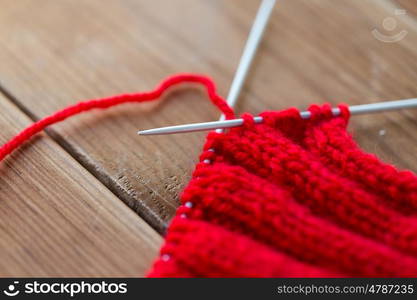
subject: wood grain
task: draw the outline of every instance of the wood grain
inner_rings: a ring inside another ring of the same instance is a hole
[[[111,277],[144,275],[157,253],[162,238],[155,231],[81,166],[58,145],[43,133],[33,141],[4,161],[0,166],[0,277],[25,277],[29,276],[42,277],[59,276],[74,277],[95,276]],[[2,130],[0,134],[0,142],[4,143],[10,137],[29,124],[30,120],[5,98],[0,95],[0,126]]]
[[[49,0],[4,1],[0,16],[0,64],[0,84],[23,110],[37,119],[78,100],[149,89],[165,76],[175,72],[199,72],[211,75],[217,81],[221,94],[226,94],[259,2],[251,0],[240,0],[238,5],[233,0],[155,0],[151,1]],[[308,104],[326,102],[356,104],[415,97],[417,93],[417,28],[413,1],[365,0],[290,0],[279,1],[237,110],[258,113],[264,110],[277,110],[294,106],[304,109]],[[219,116],[200,92],[183,90],[172,94],[162,103],[151,105],[129,105],[108,111],[77,117],[51,129],[50,134],[103,183],[158,230],[163,231],[178,205],[178,195],[188,180],[204,139],[204,133],[171,136],[137,137],[136,130],[174,124],[215,120]],[[416,143],[417,114],[411,111],[355,117],[351,122],[355,137],[365,149],[402,168],[417,170]],[[397,18],[398,26],[394,32],[386,32],[382,27],[382,21],[407,2],[408,15]],[[391,35],[407,29],[407,37],[396,43],[383,43],[372,35],[374,28]]]

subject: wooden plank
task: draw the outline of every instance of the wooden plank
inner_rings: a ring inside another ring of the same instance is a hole
[[[18,151],[0,164],[0,277],[6,277],[90,276],[119,277],[144,275],[156,255],[162,238],[131,210],[126,206],[95,178],[81,166],[57,144],[43,133],[34,142],[26,144],[23,149]],[[1,129],[0,142],[4,142],[30,123],[30,120],[5,98],[0,95],[0,125]]]
[[[2,68],[0,75],[1,86],[14,96],[18,104],[35,117],[39,118],[79,100],[150,89],[166,75],[176,72],[199,72],[209,74],[217,80],[221,94],[226,94],[259,2],[250,0],[240,0],[238,5],[232,0],[190,0],[154,1],[46,0],[5,1],[0,12],[0,61]],[[409,35],[396,43],[383,43],[372,35],[372,29],[382,30],[382,22],[398,4],[388,0],[298,0],[294,1],[279,1],[247,85],[237,110],[255,113],[272,109],[277,110],[293,106],[304,108],[312,102],[323,102],[356,104],[413,97],[417,96],[416,21],[412,14],[398,18],[397,30],[406,29]],[[178,195],[188,180],[204,139],[204,133],[170,136],[136,137],[135,130],[180,123],[216,120],[218,114],[199,92],[193,91],[175,92],[160,105],[129,105],[111,110],[77,117],[53,128],[51,132],[66,149],[122,199],[161,232],[173,214],[178,203]],[[356,117],[351,121],[356,138],[364,148],[401,167],[417,170],[416,144],[416,111]],[[397,34],[393,32],[380,31],[386,34]]]

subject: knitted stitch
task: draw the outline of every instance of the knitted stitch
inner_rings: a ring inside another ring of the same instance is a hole
[[[333,118],[330,107],[312,105],[309,110],[313,113],[309,120],[303,120],[296,108],[280,112],[265,112],[261,114],[264,119],[263,124],[255,124],[251,115],[245,113],[243,126],[231,129],[223,133],[209,132],[204,148],[189,184],[182,194],[180,206],[170,226],[160,255],[149,274],[150,277],[318,277],[351,276],[386,277],[417,276],[417,178],[411,171],[400,171],[381,162],[374,156],[363,152],[346,131],[349,115],[347,107],[340,105],[341,115]],[[104,109],[124,103],[156,100],[170,87],[183,83],[198,83],[204,85],[210,99],[229,119],[234,118],[234,112],[216,92],[215,84],[207,77],[190,74],[180,74],[166,79],[153,91],[82,102],[62,110],[31,125],[0,148],[0,161],[34,135],[48,126],[80,113],[96,108]]]

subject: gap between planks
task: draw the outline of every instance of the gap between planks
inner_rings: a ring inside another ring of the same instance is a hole
[[[27,144],[3,161],[0,191],[3,197],[0,203],[1,216],[0,229],[2,236],[0,251],[2,255],[0,272],[2,276],[69,277],[122,277],[144,275],[156,256],[162,240],[161,236],[136,214],[116,197],[98,180],[94,177],[55,142],[45,134],[41,134],[36,141]],[[4,130],[1,138],[3,142],[32,121],[6,97],[0,94],[0,103],[3,113],[0,120]]]

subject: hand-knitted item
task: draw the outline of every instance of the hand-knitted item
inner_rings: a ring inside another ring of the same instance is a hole
[[[340,106],[342,113],[340,117],[333,117],[329,106],[311,106],[312,117],[308,120],[302,120],[298,110],[292,109],[281,112],[263,112],[264,124],[254,124],[252,116],[244,114],[244,125],[222,133],[210,133],[192,179],[181,198],[182,203],[170,226],[160,256],[149,273],[150,277],[265,277],[393,276],[417,276],[417,177],[411,172],[398,170],[381,162],[375,156],[363,153],[346,131],[349,115],[346,106]],[[183,73],[169,78],[153,91],[78,103],[41,120],[28,127],[0,148],[0,161],[35,134],[50,125],[82,112],[96,108],[105,109],[122,103],[152,101],[159,98],[169,87],[183,83],[198,83],[205,86],[210,99],[229,119],[234,117],[233,111],[216,92],[214,83],[207,77]]]
[[[292,109],[281,112],[266,112],[261,114],[265,120],[263,124],[254,124],[252,116],[244,114],[244,125],[224,133],[210,133],[192,179],[181,198],[182,204],[171,224],[159,259],[150,273],[150,277],[168,277],[172,276],[197,277],[253,276],[266,277],[348,276],[383,277],[417,276],[417,177],[409,171],[398,171],[393,167],[382,163],[374,156],[361,151],[346,131],[349,115],[347,107],[341,105],[342,115],[333,118],[330,106],[311,106],[312,119],[302,120],[298,110]]]

